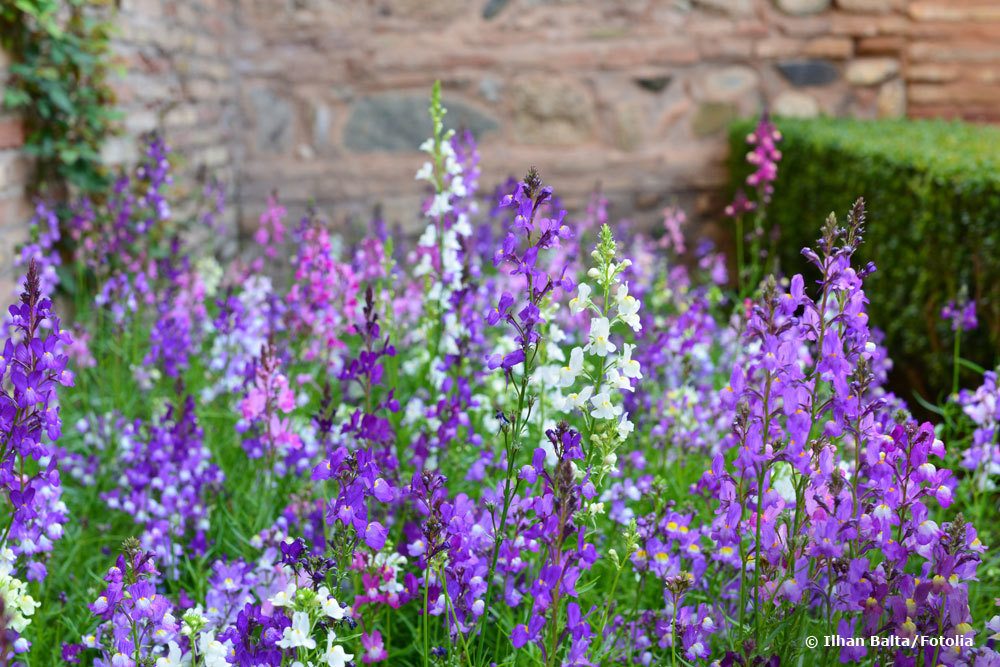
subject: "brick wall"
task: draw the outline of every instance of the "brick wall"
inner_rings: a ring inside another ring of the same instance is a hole
[[[1000,116],[1000,6],[993,0],[353,0],[122,0],[116,51],[127,72],[117,83],[125,133],[108,144],[104,158],[113,165],[134,161],[140,148],[137,136],[154,128],[164,132],[182,160],[180,183],[189,184],[210,170],[229,186],[233,220],[251,229],[266,196],[276,187],[295,215],[313,200],[333,220],[364,222],[377,202],[391,221],[413,226],[419,193],[412,176],[420,160],[414,149],[430,131],[425,111],[431,82],[441,78],[451,122],[472,128],[481,138],[485,184],[491,185],[534,164],[572,207],[579,207],[599,182],[618,214],[631,216],[640,224],[656,224],[663,205],[676,200],[704,219],[718,207],[718,188],[724,182],[725,126],[735,116],[754,114],[764,105],[787,115],[946,116],[992,121]],[[22,233],[27,206],[20,194],[28,165],[16,150],[22,139],[17,119],[0,114],[0,265],[9,266],[9,249]]]
[[[908,113],[915,117],[960,117],[975,121],[1000,122],[1000,4],[994,0],[913,0],[909,6],[910,23],[905,51],[906,66],[905,71],[909,96]]]

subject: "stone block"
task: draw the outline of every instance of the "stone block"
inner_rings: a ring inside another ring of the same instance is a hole
[[[0,192],[7,191],[20,191],[24,186],[28,177],[28,172],[26,159],[17,151],[13,150],[0,150]]]
[[[514,109],[514,122],[516,130],[516,141],[536,145],[564,145],[585,142],[593,136],[595,128],[595,115],[590,95],[584,86],[574,80],[534,75],[520,78],[511,84],[511,98]]]
[[[691,122],[692,132],[698,137],[707,137],[722,132],[739,116],[737,105],[731,103],[723,102],[705,102],[698,107]]]
[[[895,79],[885,83],[880,87],[876,102],[877,113],[880,118],[898,118],[903,117],[906,113],[907,92],[905,82],[901,79]]]
[[[854,60],[848,64],[845,74],[847,81],[853,85],[859,85],[863,86],[876,85],[887,81],[899,73],[900,67],[898,60],[891,58],[863,58]]]
[[[634,151],[642,145],[648,125],[647,117],[644,106],[635,100],[630,100],[618,104],[614,110],[613,131],[615,146],[619,149],[627,152]]]
[[[351,109],[343,131],[343,144],[349,149],[359,152],[414,152],[431,134],[431,125],[427,110],[428,99],[425,93],[384,93],[359,99]],[[499,125],[493,116],[472,106],[446,96],[442,102],[448,111],[444,121],[448,127],[469,129],[478,137],[496,129]]]
[[[329,147],[329,137],[332,114],[330,108],[325,104],[321,102],[314,102],[311,109],[312,135],[312,142],[313,148],[317,151],[322,151]]]
[[[825,86],[839,79],[839,72],[837,66],[825,59],[788,60],[777,64],[777,68],[783,77],[795,87]]]
[[[775,4],[777,8],[786,13],[791,15],[798,16],[810,15],[820,13],[829,8],[830,4],[830,0],[775,0]]]
[[[641,89],[651,93],[659,93],[666,89],[674,78],[671,75],[656,75],[637,77],[634,80],[635,84]]]
[[[510,0],[488,0],[483,7],[482,13],[482,17],[487,20],[491,20],[497,17],[504,9],[508,4]]]
[[[386,18],[394,18],[419,21],[442,21],[451,19],[458,16],[470,8],[471,3],[466,0],[382,0],[376,3],[379,13]]]
[[[269,153],[284,153],[290,150],[294,137],[295,116],[293,104],[288,100],[269,89],[263,88],[257,88],[250,93],[250,99],[255,121],[254,132],[254,141],[258,150]]]
[[[757,42],[755,46],[754,53],[757,58],[765,59],[784,58],[797,56],[801,55],[805,47],[805,41],[801,39],[777,36],[769,36]]]
[[[105,141],[101,151],[101,160],[103,164],[111,166],[118,166],[132,164],[136,162],[139,156],[139,150],[136,138],[131,136],[115,136]]]
[[[815,98],[804,92],[792,90],[788,90],[779,94],[773,101],[772,110],[776,115],[793,118],[810,118],[818,116],[820,111],[819,104]]]
[[[805,46],[803,50],[803,54],[814,58],[842,60],[850,58],[854,52],[854,44],[852,39],[845,37],[825,36],[811,39]]]
[[[735,16],[750,16],[753,12],[753,0],[693,0],[694,7],[699,8],[703,8],[720,12]]]
[[[712,70],[700,78],[698,87],[702,99],[710,101],[732,101],[737,100],[758,86],[759,78],[757,72],[748,66],[735,65]]]
[[[877,14],[888,13],[897,8],[899,4],[899,0],[837,0],[836,4],[837,8],[847,11],[861,13],[872,13]]]

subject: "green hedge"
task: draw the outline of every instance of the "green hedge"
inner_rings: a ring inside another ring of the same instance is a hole
[[[962,337],[963,356],[989,368],[996,362],[1000,345],[1000,128],[939,121],[863,121],[834,119],[802,120],[778,119],[775,123],[784,136],[781,146],[783,157],[768,220],[780,228],[779,255],[784,273],[807,272],[800,250],[815,241],[824,218],[833,210],[842,218],[856,198],[863,195],[868,205],[867,235],[859,259],[875,262],[878,270],[866,283],[874,325],[886,331],[886,341],[896,366],[896,375],[925,396],[938,397],[949,390],[953,336],[948,325],[939,319],[940,309],[965,284],[977,302],[980,330]],[[731,130],[731,169],[733,188],[740,186],[747,172],[745,138],[754,122],[740,121]],[[976,379],[971,374],[962,376],[967,386]]]

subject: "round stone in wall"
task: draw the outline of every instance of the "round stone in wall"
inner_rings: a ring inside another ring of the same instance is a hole
[[[772,110],[775,115],[792,118],[812,118],[818,116],[820,110],[818,102],[810,95],[800,91],[789,90],[781,93],[774,100]]]
[[[867,58],[852,61],[847,67],[846,78],[851,84],[864,86],[880,84],[894,77],[899,71],[899,61],[893,58]]]
[[[831,0],[775,0],[775,3],[778,8],[786,13],[793,15],[807,15],[819,13],[829,8],[831,3]]]

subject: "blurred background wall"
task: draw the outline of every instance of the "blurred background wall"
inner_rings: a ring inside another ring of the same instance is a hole
[[[535,164],[571,207],[580,208],[598,184],[611,201],[613,214],[656,225],[665,204],[679,202],[698,219],[709,219],[721,201],[728,122],[766,107],[782,115],[943,116],[988,121],[1000,118],[1000,2],[981,0],[121,0],[116,51],[124,70],[117,84],[123,132],[105,147],[108,165],[132,164],[139,156],[142,132],[163,131],[182,165],[178,185],[193,190],[211,174],[223,180],[230,192],[232,229],[254,226],[266,197],[274,188],[296,214],[312,201],[335,223],[364,225],[377,203],[388,220],[412,229],[421,192],[412,177],[421,160],[415,149],[429,132],[426,108],[431,82],[441,79],[451,122],[480,136],[486,188]],[[17,117],[0,115],[0,266],[9,267],[12,244],[21,241],[29,207],[22,192],[28,164],[19,150],[24,131]],[[6,66],[0,55],[0,83]]]

